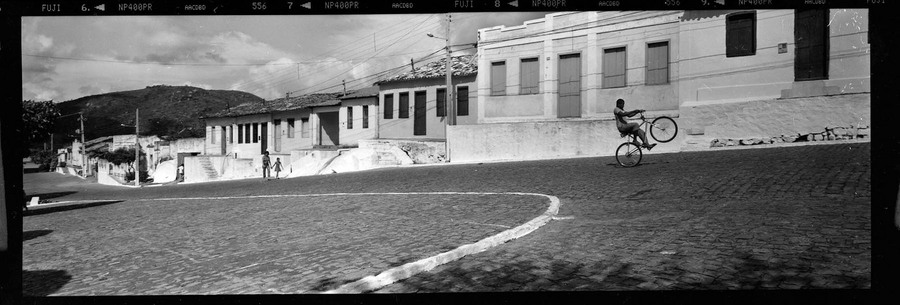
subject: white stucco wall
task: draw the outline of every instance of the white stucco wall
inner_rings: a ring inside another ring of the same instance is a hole
[[[374,139],[378,137],[378,97],[371,97],[369,98],[346,100],[342,101],[341,107],[339,112],[340,126],[340,142],[344,145],[358,146],[360,140]],[[367,128],[363,128],[363,106],[368,106],[368,124]],[[353,121],[352,128],[347,128],[350,126],[347,119],[348,108],[353,108]]]
[[[592,120],[501,123],[452,126],[449,133],[450,153],[450,162],[465,162],[517,160],[532,160],[577,157],[608,156],[615,155],[615,149],[626,140],[621,138],[613,120],[592,119]],[[644,151],[645,155],[656,153],[679,151],[683,136],[680,132],[674,141],[667,143],[661,143],[650,152]]]
[[[444,79],[425,79],[420,80],[401,82],[389,84],[381,84],[380,88],[378,114],[379,138],[389,138],[412,139],[416,138],[433,139],[445,139],[445,117],[437,117],[437,89],[446,87]],[[463,86],[468,87],[469,93],[469,116],[457,116],[457,124],[473,124],[477,122],[478,107],[476,78],[471,76],[454,78],[453,83],[456,88]],[[416,91],[426,91],[426,135],[414,135],[415,95]],[[409,94],[409,118],[399,118],[399,98],[401,91]],[[393,114],[391,119],[384,119],[384,95],[393,94]]]
[[[479,46],[478,104],[480,123],[542,121],[558,118],[559,69],[558,64],[560,55],[579,54],[581,63],[581,118],[602,118],[612,111],[618,98],[625,98],[631,107],[652,110],[672,110],[678,108],[679,100],[677,91],[679,70],[677,66],[679,35],[678,19],[681,13],[672,11],[651,11],[647,12],[570,12],[549,14],[544,18],[513,27],[497,27],[480,30],[481,42]],[[645,86],[646,59],[647,43],[669,42],[669,84]],[[626,47],[626,87],[602,89],[603,68],[602,61],[603,49]],[[539,94],[520,94],[520,65],[522,59],[538,57],[539,73]],[[491,62],[506,61],[506,95],[491,95]],[[505,41],[532,32],[537,33],[555,30],[557,34],[539,35]],[[560,31],[561,27],[572,30]],[[586,24],[592,25],[571,27]]]

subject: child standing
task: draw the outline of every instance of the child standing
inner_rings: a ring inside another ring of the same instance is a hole
[[[280,179],[279,176],[279,174],[282,169],[282,165],[280,161],[280,158],[276,158],[276,162],[274,163],[272,167],[274,170],[276,174],[276,179]]]

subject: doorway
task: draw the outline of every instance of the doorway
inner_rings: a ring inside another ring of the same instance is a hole
[[[570,54],[559,56],[558,75],[559,75],[558,84],[559,89],[558,94],[558,117],[562,118],[569,117],[581,117],[581,65],[580,54]]]
[[[828,55],[829,51],[828,40],[828,10],[818,9],[811,10],[795,10],[795,27],[794,31],[795,37],[795,81],[821,80],[828,78]]]

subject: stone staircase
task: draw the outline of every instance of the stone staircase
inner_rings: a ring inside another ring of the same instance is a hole
[[[219,175],[215,168],[208,157],[205,157],[199,156],[199,160],[200,164],[202,167],[209,180],[214,180],[219,178]]]

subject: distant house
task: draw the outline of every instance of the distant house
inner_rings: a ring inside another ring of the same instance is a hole
[[[358,146],[358,141],[378,138],[379,132],[378,108],[379,104],[379,86],[373,86],[360,89],[341,97],[339,116],[340,121],[339,136],[339,142],[344,145],[351,146]]]
[[[339,93],[322,93],[291,97],[286,97],[260,103],[245,103],[202,118],[206,121],[206,138],[204,155],[229,155],[235,158],[252,158],[268,151],[273,154],[288,154],[293,150],[312,148],[314,144],[321,143],[331,144],[331,138],[336,130],[318,130],[319,126],[331,126],[338,127],[338,106],[328,110],[327,106],[332,104],[336,106],[340,104]],[[314,106],[320,108],[318,114],[311,111]]]
[[[377,83],[380,90],[378,110],[379,124],[378,137],[384,139],[445,139],[446,101],[446,59],[442,59],[422,66]],[[475,115],[477,111],[474,101],[477,96],[476,78],[478,71],[477,63],[474,55],[452,56],[451,64],[452,82],[458,98],[457,117],[457,124],[473,124],[477,122]]]

